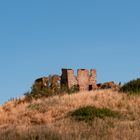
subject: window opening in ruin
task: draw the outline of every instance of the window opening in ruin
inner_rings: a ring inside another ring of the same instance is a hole
[[[93,89],[92,85],[89,85],[89,91],[93,90]]]
[[[92,76],[92,72],[90,70],[89,76],[91,77]]]
[[[58,80],[57,83],[58,84],[60,85],[60,80]]]

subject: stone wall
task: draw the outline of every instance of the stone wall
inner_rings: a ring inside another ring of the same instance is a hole
[[[77,78],[80,92],[81,91],[90,89],[89,88],[89,71],[85,69],[78,69],[77,74]]]
[[[77,85],[77,80],[75,76],[74,75],[74,71],[71,69],[62,69],[61,82],[61,86],[66,86],[67,88],[71,88],[72,86]]]
[[[95,69],[91,69],[89,73],[89,70],[85,69],[78,69],[77,72],[77,76],[74,75],[74,71],[71,69],[62,69],[62,74],[61,76],[57,75],[53,75],[51,78],[51,79],[48,77],[43,77],[36,80],[34,84],[39,89],[41,90],[43,88],[49,86],[52,88],[61,87],[59,86],[64,87],[68,87],[66,88],[71,89],[74,85],[78,86],[80,91],[82,91],[87,90],[85,91],[91,90],[95,90],[97,89],[96,78],[96,71]]]
[[[89,74],[89,71],[86,69],[78,69],[77,72],[77,76],[78,77],[74,76],[74,71],[71,69],[62,69],[61,82],[61,87],[62,85],[65,86],[69,88],[74,87],[72,86],[77,85],[79,86],[79,90],[81,91],[86,90],[93,90],[97,89],[96,80],[96,70],[94,69],[91,70]]]
[[[48,86],[49,78],[47,77],[41,77],[43,78],[36,79],[34,83],[33,87],[37,88],[38,90],[42,90],[43,87],[47,87]]]

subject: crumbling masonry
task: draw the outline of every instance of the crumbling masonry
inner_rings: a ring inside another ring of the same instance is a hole
[[[96,70],[94,69],[90,70],[90,73],[88,70],[84,69],[78,69],[77,72],[77,76],[74,76],[74,71],[71,69],[62,69],[61,82],[61,86],[65,86],[70,89],[71,88],[76,85],[78,86],[80,91],[87,90],[87,91],[90,90],[95,90],[97,89],[96,78]]]
[[[73,88],[74,86],[79,87],[77,88],[81,91],[88,90],[86,91],[91,90],[95,90],[97,89],[96,78],[96,70],[94,69],[90,70],[90,73],[88,70],[84,69],[78,69],[77,72],[77,76],[74,75],[74,71],[71,69],[62,69],[62,74],[61,76],[57,75],[55,75],[51,76],[51,80],[49,77],[43,77],[35,80],[34,87],[37,87],[38,90],[41,90],[46,87],[50,86],[51,88],[58,87],[58,88],[61,87],[65,87],[69,89]]]
[[[108,89],[110,88],[117,91],[120,89],[120,85],[114,83],[113,81],[104,83],[96,83],[96,71],[95,69],[91,69],[89,72],[87,69],[78,69],[77,72],[77,76],[74,75],[74,71],[71,69],[62,69],[62,73],[61,76],[57,75],[54,75],[50,77],[43,77],[36,80],[35,81],[33,86],[34,88],[32,89],[43,90],[45,88],[49,87],[55,91],[55,89],[60,89],[60,86],[62,90],[63,88],[63,87],[68,89],[75,88],[75,86],[81,91],[87,91],[99,89]]]

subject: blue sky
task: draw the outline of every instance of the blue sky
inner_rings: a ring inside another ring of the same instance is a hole
[[[0,1],[0,65],[1,63],[0,72],[0,105],[10,98],[19,96],[30,89],[35,79],[50,74],[61,74],[61,68],[72,68],[76,71],[77,68],[97,68],[97,81],[100,82],[111,81],[122,82],[123,83],[135,78],[140,77],[140,59],[139,55],[140,49],[140,1],[136,0],[119,0],[115,1],[111,0],[26,0],[22,1],[16,0],[7,0],[3,1]]]

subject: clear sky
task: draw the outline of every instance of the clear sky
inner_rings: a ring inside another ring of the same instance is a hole
[[[10,98],[19,96],[30,89],[35,79],[44,76],[51,74],[61,74],[61,68],[72,68],[75,70],[78,68],[97,68],[97,81],[100,82],[110,81],[121,82],[123,83],[135,78],[140,77],[140,0],[1,0],[0,3],[0,74],[0,104],[5,102]]]

